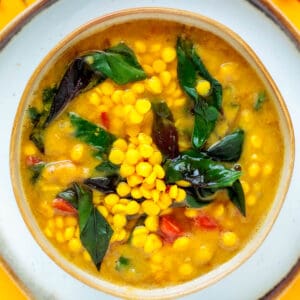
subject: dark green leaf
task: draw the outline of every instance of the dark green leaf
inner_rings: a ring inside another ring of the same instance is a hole
[[[100,127],[95,124],[90,122],[76,114],[77,113],[70,112],[69,115],[71,123],[75,128],[75,132],[74,133],[75,137],[88,144],[92,146],[103,153],[108,153],[112,144],[115,139],[115,137],[104,129]]]
[[[201,59],[197,54],[194,46],[190,40],[179,37],[176,46],[178,62],[177,70],[179,83],[182,88],[186,93],[189,96],[194,100],[194,110],[195,118],[194,127],[192,135],[192,145],[196,148],[201,148],[204,144],[213,130],[219,115],[219,111],[221,111],[222,97],[222,87],[218,81],[212,77],[206,68]],[[197,76],[200,76],[210,82],[212,89],[212,101],[209,101],[209,98],[206,99],[199,95],[196,90]]]
[[[194,195],[188,194],[187,194],[185,202],[186,202],[186,206],[190,208],[201,208],[209,204],[211,203],[207,201],[198,201],[196,197]]]
[[[52,104],[54,98],[57,92],[57,88],[55,87],[48,87],[44,89],[42,95],[42,99],[44,107],[44,110],[48,112],[50,111],[50,108]]]
[[[89,63],[91,68],[94,72],[98,72],[111,79],[115,82],[120,85],[139,80],[142,80],[146,78],[146,74],[143,70],[141,66],[138,62],[133,51],[124,43],[121,43],[104,51],[94,52],[90,53],[85,56],[85,61]]]
[[[231,162],[235,162],[238,161],[241,155],[243,147],[244,139],[244,131],[240,129],[239,129],[234,132],[226,136],[222,139],[210,147],[208,148],[207,153],[209,156],[215,160]]]
[[[112,176],[88,178],[84,182],[84,183],[93,189],[95,189],[100,191],[103,193],[107,194],[115,192],[116,190],[117,185],[119,184],[121,180],[120,176],[116,175],[110,175]]]
[[[260,110],[262,106],[266,99],[266,95],[265,91],[261,91],[263,92],[259,92],[257,96],[256,100],[253,106],[256,111]]]
[[[196,104],[194,109],[195,115],[194,127],[192,135],[192,143],[195,148],[200,149],[204,144],[210,135],[214,128],[219,114],[215,107],[211,106],[208,106],[207,102],[199,101]]]
[[[191,42],[182,38],[178,38],[176,47],[178,63],[177,68],[178,78],[180,85],[185,92],[194,100],[198,100],[198,94],[195,88],[196,84],[196,69],[194,64],[192,60],[192,50],[193,46]]]
[[[206,80],[210,82],[211,85],[213,102],[212,104],[216,109],[220,111],[222,107],[222,85],[214,78],[211,75],[208,71],[199,55],[197,53],[195,47],[193,47],[191,51],[192,52],[191,57],[196,69],[197,73]]]
[[[131,261],[127,258],[123,256],[120,256],[116,263],[115,269],[118,271],[122,271],[122,270],[127,268],[129,266],[130,262]]]
[[[69,202],[74,208],[78,209],[78,200],[75,186],[74,185],[71,187],[66,189],[58,194],[57,195],[58,198],[61,198]]]
[[[182,154],[172,160],[168,159],[165,164],[164,167],[166,171],[166,181],[169,183],[174,183],[179,180],[185,180],[190,182],[194,187],[201,188],[212,188],[216,189],[230,186],[241,176],[241,172],[225,168],[224,166],[212,160],[207,157],[202,153],[194,151],[190,151]]]
[[[239,180],[236,180],[233,184],[232,186],[227,188],[228,194],[232,203],[237,207],[244,217],[245,215],[246,217],[246,209],[244,192],[241,184]]]
[[[92,193],[90,189],[85,187],[78,184],[74,184],[76,191],[78,199],[78,212],[79,218],[80,238],[82,243],[85,248],[90,254],[92,259],[98,270],[100,269],[101,263],[107,251],[109,244],[113,231],[109,224],[106,220],[99,212],[94,206],[92,200]]]
[[[39,178],[44,167],[45,167],[45,163],[44,162],[40,162],[38,163],[37,163],[29,167],[30,171],[32,172],[31,179],[32,183],[35,183]]]
[[[39,150],[42,153],[44,153],[44,129],[39,126],[35,126],[37,127],[34,127],[30,135],[30,139],[35,145]]]
[[[168,158],[173,158],[179,155],[178,137],[178,133],[173,121],[173,117],[171,112],[165,102],[158,102],[152,104],[152,108],[154,115],[154,119],[152,125],[152,137],[154,142],[160,151]]]
[[[100,172],[104,176],[109,176],[114,175],[119,173],[119,166],[118,166],[114,164],[109,161],[103,161],[102,163],[97,166],[96,167],[95,169]]]
[[[28,115],[32,124],[32,125],[36,125],[38,122],[41,116],[41,113],[34,107],[29,107],[27,111],[28,113]]]
[[[35,123],[29,138],[34,143],[41,153],[44,153],[44,136],[45,124],[46,120],[48,117],[51,104],[53,100],[56,90],[55,86],[54,88],[47,88],[43,90],[42,98],[43,100],[43,111],[39,114],[38,118]]]

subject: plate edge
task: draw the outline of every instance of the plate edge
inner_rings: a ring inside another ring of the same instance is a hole
[[[57,1],[58,0],[37,0],[37,1],[24,10],[10,22],[6,25],[2,31],[0,31],[0,52],[6,45],[23,27],[25,25],[37,14]]]

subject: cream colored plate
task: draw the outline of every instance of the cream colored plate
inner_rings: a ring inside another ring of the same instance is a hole
[[[94,18],[110,12],[125,8],[142,6],[159,6],[179,8],[192,11],[212,18],[224,24],[239,34],[251,46],[261,59],[275,80],[287,103],[294,125],[297,146],[297,137],[300,133],[300,122],[297,112],[300,112],[300,87],[299,83],[300,73],[300,57],[294,45],[278,27],[262,13],[245,1],[237,0],[222,1],[218,0],[197,1],[167,0],[146,0],[142,2],[135,0],[120,1],[106,0],[78,0],[74,1],[60,0],[38,14],[6,45],[0,53],[0,110],[1,146],[0,150],[1,164],[1,179],[0,183],[1,197],[0,224],[0,252],[37,299],[114,299],[82,284],[57,267],[37,245],[29,233],[21,217],[14,199],[10,182],[8,158],[10,134],[17,105],[27,81],[38,64],[54,45],[75,28]],[[215,285],[203,291],[185,298],[190,299],[255,299],[261,297],[269,290],[287,273],[298,257],[300,250],[300,202],[297,198],[300,193],[300,163],[296,156],[294,176],[285,204],[269,236],[254,256],[237,270]]]

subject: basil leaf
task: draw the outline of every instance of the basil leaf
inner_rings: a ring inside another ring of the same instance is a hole
[[[71,123],[75,128],[75,132],[74,133],[75,137],[84,142],[92,146],[103,153],[107,153],[109,151],[112,144],[115,139],[114,135],[111,134],[101,127],[84,119],[75,113],[70,111],[69,115]]]
[[[94,72],[98,72],[111,79],[118,84],[122,85],[133,81],[142,80],[146,78],[146,74],[138,62],[134,53],[127,45],[123,43],[119,43],[119,44],[104,51],[94,52],[90,53],[85,56],[85,61],[90,62],[90,67]]]
[[[117,175],[110,175],[112,176],[103,177],[105,176],[99,177],[95,177],[86,179],[84,182],[86,185],[93,189],[99,190],[101,192],[105,194],[107,194],[115,192],[116,190],[117,185],[121,182],[121,178]]]
[[[78,214],[79,218],[80,238],[82,243],[85,248],[89,253],[95,265],[98,270],[100,269],[101,263],[107,251],[111,237],[112,237],[113,231],[109,224],[106,220],[99,212],[94,206],[92,200],[92,193],[90,189],[75,183],[74,185],[78,199]]]
[[[119,166],[118,166],[114,164],[109,161],[103,161],[102,163],[97,166],[96,167],[95,169],[100,172],[104,176],[109,176],[113,175],[118,174],[119,170]]]
[[[231,187],[228,187],[227,190],[229,196],[231,201],[239,210],[242,214],[244,216],[246,216],[246,208],[244,192],[241,184],[239,180],[236,180]]]
[[[265,91],[261,91],[263,92],[259,92],[257,96],[256,100],[253,106],[256,111],[260,110],[262,106],[266,99],[266,95]]]
[[[190,151],[184,153],[180,155],[176,158],[167,160],[164,166],[166,173],[166,181],[169,183],[173,183],[179,180],[185,180],[190,182],[194,186],[198,188],[212,188],[217,189],[227,187],[232,185],[240,176],[241,172],[225,168],[224,166],[208,158],[202,153],[194,151]]]
[[[239,129],[234,132],[226,136],[222,139],[210,147],[208,148],[207,153],[212,159],[221,161],[234,162],[238,161],[241,155],[243,147],[244,137],[244,131],[240,129]]]
[[[75,186],[74,185],[71,187],[66,189],[58,194],[57,195],[58,198],[61,198],[65,200],[71,204],[74,208],[78,209],[78,200]]]
[[[192,136],[192,143],[195,148],[201,148],[204,144],[213,130],[219,114],[217,110],[212,106],[208,106],[208,104],[204,102],[200,101],[198,101],[195,106],[194,110],[195,114],[195,118],[193,131]]]
[[[178,138],[178,133],[173,121],[174,121],[172,114],[165,102],[152,103],[152,109],[154,114],[154,118],[152,126],[152,137],[154,142],[158,148],[166,157],[171,158],[177,157],[179,153]]]

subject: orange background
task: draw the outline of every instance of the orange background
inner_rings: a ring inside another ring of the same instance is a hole
[[[24,293],[20,287],[13,279],[11,274],[1,262],[0,258],[0,299],[5,300],[23,300],[27,299]],[[28,6],[36,0],[0,0],[0,30],[5,27],[6,24]],[[272,0],[286,15],[294,24],[300,31],[300,0]],[[278,300],[293,300],[300,299],[300,273],[294,279],[278,298]]]

